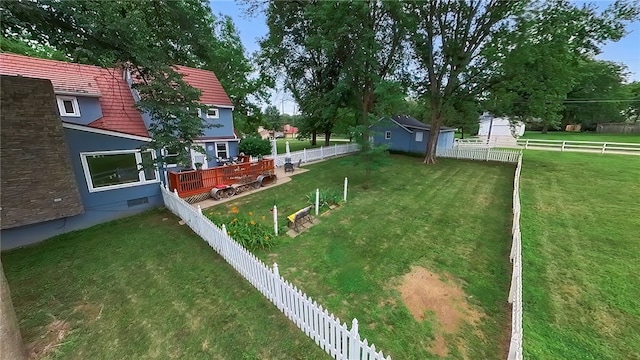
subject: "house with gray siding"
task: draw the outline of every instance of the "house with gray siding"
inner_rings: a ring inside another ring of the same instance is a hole
[[[56,235],[138,213],[163,204],[159,187],[164,175],[162,171],[152,169],[142,170],[139,164],[158,155],[153,151],[141,151],[140,148],[151,140],[149,116],[135,109],[135,103],[139,98],[131,86],[130,75],[124,71],[2,53],[0,57],[0,125],[2,164],[0,175],[1,188],[0,205],[1,245],[3,250],[35,243]],[[203,121],[217,125],[206,130],[203,136],[197,140],[206,150],[206,154],[192,153],[193,163],[201,162],[209,166],[217,166],[216,159],[237,156],[239,140],[233,128],[233,105],[215,75],[209,71],[177,66],[187,83],[202,90],[201,103],[209,107],[200,113]]]
[[[425,124],[410,116],[404,115],[396,115],[391,117],[383,117],[370,127],[372,131],[372,140],[374,144],[379,145],[386,144],[389,150],[402,152],[424,154],[426,151],[431,129],[430,125]],[[437,149],[449,149],[453,147],[455,129],[447,127],[441,127],[438,136]]]

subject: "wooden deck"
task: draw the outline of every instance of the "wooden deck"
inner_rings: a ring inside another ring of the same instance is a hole
[[[274,163],[273,159],[264,159],[257,162],[247,162],[239,164],[222,166],[203,170],[194,170],[168,173],[170,190],[177,190],[180,197],[187,197],[208,192],[213,189],[216,185],[230,185],[240,183],[249,180],[255,180],[259,175],[274,174]]]

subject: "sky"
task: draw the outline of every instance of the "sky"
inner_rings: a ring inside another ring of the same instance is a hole
[[[257,14],[251,18],[244,13],[244,6],[232,0],[210,0],[211,8],[215,14],[229,15],[233,20],[240,34],[241,39],[248,55],[259,50],[258,40],[267,35],[268,31],[264,14]],[[628,81],[640,81],[640,22],[630,23],[627,28],[628,34],[618,42],[610,42],[601,47],[602,53],[596,56],[597,59],[618,62],[627,66],[628,76]],[[296,110],[296,105],[291,96],[281,91],[273,91],[271,103],[277,106],[284,113],[292,114]],[[604,7],[613,2],[601,0],[595,3],[600,7]]]

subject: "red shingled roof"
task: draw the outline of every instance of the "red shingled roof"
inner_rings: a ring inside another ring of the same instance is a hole
[[[175,66],[176,71],[184,75],[183,78],[189,85],[202,91],[200,100],[203,104],[223,106],[234,106],[214,73],[208,70],[196,69],[183,66]]]
[[[0,73],[6,75],[20,75],[26,77],[46,79],[51,80],[55,93],[65,93],[98,97],[101,105],[103,116],[89,125],[91,127],[147,137],[149,134],[142,119],[140,112],[135,109],[132,95],[127,84],[123,79],[122,72],[116,69],[107,69],[94,66],[35,58],[19,55],[3,53],[0,56]]]
[[[145,126],[140,113],[135,107],[135,103],[127,83],[123,78],[121,69],[107,69],[96,66],[50,60],[5,53],[0,53],[0,74],[46,79],[51,80],[55,93],[98,97],[101,105],[103,116],[88,125],[91,127],[147,137],[149,134]],[[206,70],[196,69],[183,66],[175,66],[176,70],[184,75],[184,80],[192,86],[203,91],[200,100],[203,104],[223,106],[234,106],[213,72]]]
[[[25,77],[47,79],[51,81],[55,92],[83,94],[90,96],[100,96],[101,94],[94,77],[101,70],[99,67],[34,58],[14,54],[2,53],[0,56],[0,73],[7,75],[20,75]]]

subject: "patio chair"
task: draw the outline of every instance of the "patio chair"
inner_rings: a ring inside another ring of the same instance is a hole
[[[291,172],[295,171],[294,170],[294,165],[291,161],[291,158],[287,157],[285,160],[284,167],[285,173],[290,171]]]

